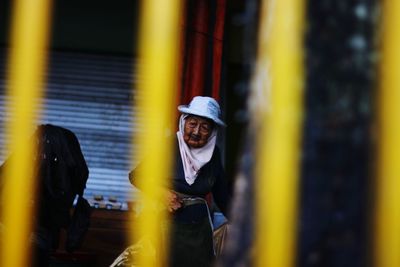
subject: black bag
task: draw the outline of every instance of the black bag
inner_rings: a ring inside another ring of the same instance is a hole
[[[88,230],[90,223],[91,207],[86,199],[79,195],[79,197],[73,213],[72,218],[68,227],[67,232],[66,249],[69,253],[79,248],[83,240],[84,236]]]

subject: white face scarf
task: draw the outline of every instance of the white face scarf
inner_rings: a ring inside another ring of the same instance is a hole
[[[212,133],[209,138],[207,143],[203,147],[199,148],[192,148],[187,145],[183,138],[185,121],[188,116],[186,113],[180,116],[179,126],[179,130],[177,133],[177,137],[179,145],[180,153],[182,159],[185,178],[186,182],[190,185],[194,183],[198,175],[200,168],[204,166],[211,159],[215,147],[217,134],[217,126],[215,126]]]

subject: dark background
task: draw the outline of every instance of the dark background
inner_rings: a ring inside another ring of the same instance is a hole
[[[136,41],[133,40],[137,34],[138,12],[139,1],[135,0],[126,0],[110,1],[106,0],[92,1],[73,1],[57,0],[53,2],[51,41],[51,48],[56,49],[95,53],[120,54],[132,55],[136,49]],[[0,44],[8,44],[8,34],[11,14],[10,9],[10,1],[6,0],[0,1]]]

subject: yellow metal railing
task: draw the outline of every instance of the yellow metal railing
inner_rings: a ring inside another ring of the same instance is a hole
[[[9,57],[7,88],[8,101],[7,110],[10,115],[6,128],[6,136],[9,137],[7,150],[13,153],[5,171],[5,184],[2,201],[1,217],[5,227],[2,234],[0,262],[2,266],[27,267],[29,253],[29,235],[31,227],[31,217],[33,209],[31,202],[34,197],[35,181],[32,156],[35,149],[34,144],[29,139],[35,128],[35,122],[38,117],[42,93],[44,72],[46,65],[46,47],[48,42],[50,1],[44,0],[14,1],[11,42]]]
[[[294,266],[295,263],[298,189],[301,129],[303,114],[303,38],[304,16],[304,2],[300,0],[264,0],[261,9],[257,64],[253,81],[252,94],[256,95],[255,102],[260,101],[258,109],[252,116],[256,119],[260,129],[257,140],[256,177],[256,238],[255,261],[256,266],[265,267],[285,267]]]
[[[165,266],[167,245],[161,235],[160,230],[167,218],[166,211],[153,204],[155,199],[162,199],[161,184],[165,184],[165,180],[170,177],[171,150],[172,144],[166,135],[168,130],[174,135],[175,126],[173,124],[176,107],[175,98],[178,74],[178,60],[180,33],[180,22],[182,6],[182,2],[178,0],[147,0],[142,2],[141,21],[139,40],[139,68],[136,106],[143,123],[140,128],[144,130],[133,139],[140,157],[146,154],[146,160],[142,162],[141,171],[137,178],[143,191],[142,198],[143,209],[139,217],[132,219],[132,241],[139,237],[145,243],[150,245],[145,253],[140,253],[138,259],[139,266]]]
[[[256,193],[257,213],[256,230],[257,234],[254,258],[257,266],[285,267],[294,266],[295,259],[299,166],[304,79],[303,53],[304,2],[300,0],[284,0],[278,1],[266,0],[262,2],[257,64],[252,87],[253,98],[258,100],[256,125],[260,130],[257,138]],[[1,266],[23,267],[28,265],[29,253],[29,237],[33,207],[30,201],[34,198],[35,188],[34,168],[32,158],[36,148],[29,139],[34,130],[40,110],[47,56],[46,51],[50,24],[50,0],[19,0],[14,3],[11,43],[9,57],[7,88],[7,113],[10,117],[6,126],[7,150],[14,152],[5,171],[5,184],[2,201],[1,219],[5,227],[2,233],[0,256]],[[132,240],[142,237],[149,241],[156,254],[139,254],[139,266],[163,266],[167,260],[167,241],[159,236],[161,222],[166,221],[167,215],[151,200],[163,198],[159,186],[170,174],[172,144],[165,137],[168,128],[173,134],[176,104],[175,97],[178,73],[178,59],[182,2],[177,0],[147,0],[142,2],[140,41],[139,79],[136,106],[143,123],[140,128],[144,131],[133,138],[140,155],[148,155],[138,179],[144,192],[142,214],[131,223]],[[397,154],[400,143],[398,136],[400,129],[400,77],[398,73],[400,66],[400,21],[396,18],[400,10],[400,2],[392,0],[383,2],[384,23],[382,29],[383,37],[380,92],[379,97],[379,145],[374,242],[374,266],[385,267],[400,267],[400,167]]]
[[[400,164],[398,152],[400,149],[400,77],[399,73],[400,67],[400,20],[398,17],[400,13],[400,1],[392,0],[387,1],[383,1],[382,16],[383,21],[382,30],[382,60],[380,64],[380,85],[378,97],[378,104],[379,108],[378,115],[379,143],[378,149],[376,199],[375,227],[374,253],[375,251],[374,263],[376,267],[395,267],[400,266]]]

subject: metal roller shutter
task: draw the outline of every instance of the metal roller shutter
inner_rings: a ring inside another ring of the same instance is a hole
[[[130,159],[130,145],[134,115],[132,108],[132,87],[134,83],[134,67],[131,58],[123,56],[86,54],[73,52],[58,52],[51,53],[47,82],[47,89],[44,104],[43,115],[39,123],[50,123],[70,129],[77,135],[90,172],[85,193],[90,200],[94,194],[103,195],[106,199],[110,196],[114,196],[121,201],[125,201],[131,197],[132,187],[129,183],[128,176],[131,164]],[[3,124],[7,117],[4,106],[5,96],[4,83],[5,71],[5,52],[2,50],[0,64],[1,69],[0,88],[1,139],[0,144],[2,153],[0,159],[2,163],[9,152],[4,152],[4,132]]]

